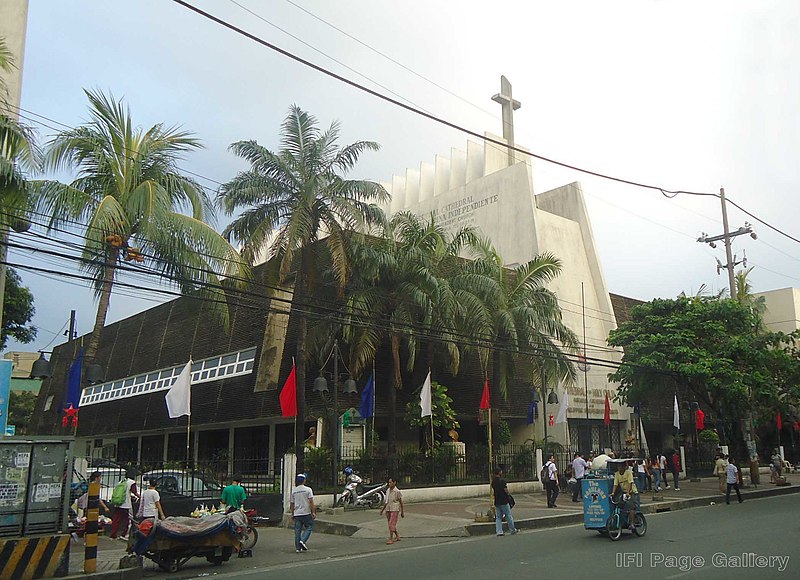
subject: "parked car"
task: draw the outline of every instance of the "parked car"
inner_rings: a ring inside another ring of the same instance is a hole
[[[156,488],[160,494],[162,507],[166,516],[187,516],[199,505],[204,504],[209,507],[219,504],[221,494],[223,486],[211,479],[206,474],[177,469],[153,470],[144,474],[143,485],[146,490],[149,480],[156,478]]]

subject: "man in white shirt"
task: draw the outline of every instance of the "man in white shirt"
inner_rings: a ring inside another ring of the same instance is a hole
[[[665,455],[662,453],[658,453],[658,461],[659,465],[658,466],[661,471],[661,479],[666,489],[671,488],[667,480],[667,463]]]
[[[548,477],[546,481],[547,497],[547,503],[549,508],[556,508],[557,506],[555,502],[559,494],[558,470],[555,463],[555,457],[552,453],[548,459],[546,466],[548,474]]]
[[[294,519],[295,539],[295,547],[297,553],[308,551],[307,543],[311,535],[313,528],[313,523],[316,516],[316,508],[313,498],[313,490],[306,485],[306,474],[298,474],[296,477],[296,486],[293,490],[291,495],[290,510]]]
[[[573,471],[573,476],[576,480],[572,495],[572,502],[579,502],[578,497],[581,493],[582,487],[582,481],[584,478],[587,470],[590,469],[590,466],[583,457],[583,453],[576,452],[572,463]]]
[[[165,515],[160,502],[160,495],[156,489],[156,478],[151,478],[149,482],[149,488],[142,492],[139,510],[136,516],[141,519],[156,518],[165,519]]]

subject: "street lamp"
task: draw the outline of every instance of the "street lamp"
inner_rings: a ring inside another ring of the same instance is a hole
[[[536,388],[532,388],[532,393],[533,401],[537,403],[543,400],[543,407],[542,412],[544,420],[545,453],[546,453],[547,439],[548,436],[547,431],[549,418],[547,414],[547,404],[558,404],[559,400],[555,390],[550,390],[545,399],[546,387],[546,377],[543,364],[540,368],[540,386],[542,390],[542,395],[541,398]]]
[[[338,472],[340,456],[340,432],[338,408],[339,374],[339,362],[341,355],[337,339],[334,341],[332,353],[319,370],[319,375],[314,381],[313,392],[317,392],[322,395],[329,392],[327,380],[322,374],[331,356],[333,357],[333,402],[335,422],[335,434],[333,438],[334,449],[333,458],[333,480],[334,488],[338,480]],[[358,390],[355,382],[351,376],[348,376],[343,385],[343,393],[347,395],[357,394]],[[334,493],[334,503],[335,501],[335,491]]]

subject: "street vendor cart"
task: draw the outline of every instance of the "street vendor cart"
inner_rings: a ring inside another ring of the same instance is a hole
[[[147,557],[166,572],[176,572],[192,557],[204,557],[212,564],[219,565],[228,560],[234,552],[239,550],[248,524],[244,513],[238,510],[228,514],[216,514],[201,518],[185,517],[169,517],[162,521],[150,519],[135,526],[134,539],[131,549],[134,555]]]
[[[628,464],[635,465],[638,460],[634,458],[618,459],[605,459],[601,456],[595,459],[591,469],[585,476],[582,481],[581,493],[583,498],[584,524],[585,529],[592,529],[615,540],[620,537],[622,529],[628,529],[625,511],[621,503],[615,503],[612,493],[614,486],[614,475],[620,464]],[[636,502],[636,515],[633,532],[638,536],[642,536],[646,531],[646,521],[640,509],[640,494],[633,494]]]

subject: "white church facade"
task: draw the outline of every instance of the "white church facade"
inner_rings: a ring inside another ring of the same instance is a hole
[[[580,183],[576,182],[535,194],[530,156],[493,142],[513,145],[513,112],[520,104],[511,97],[510,84],[503,76],[501,93],[492,99],[503,104],[504,138],[487,133],[484,145],[468,140],[466,150],[452,149],[449,156],[437,156],[432,163],[423,161],[418,168],[409,168],[383,184],[392,197],[384,209],[388,216],[406,210],[424,218],[434,214],[438,222],[453,231],[462,226],[473,226],[490,239],[508,265],[524,263],[545,252],[551,252],[562,261],[562,274],[548,286],[558,297],[564,321],[586,345],[586,357],[590,365],[580,367],[576,383],[566,386],[569,398],[568,435],[563,424],[549,424],[549,434],[560,442],[578,445],[583,449],[602,449],[607,442],[617,448],[625,446],[624,438],[630,423],[630,409],[613,401],[616,385],[607,381],[608,367],[590,364],[593,358],[619,363],[623,354],[608,347],[606,341],[609,331],[617,327],[614,309],[603,273]],[[609,442],[603,422],[605,397],[609,393],[614,434]],[[543,421],[536,422],[535,436],[538,441],[544,434],[544,421],[550,422],[557,409],[550,406]],[[515,439],[521,442],[531,435],[530,429],[515,429]]]

